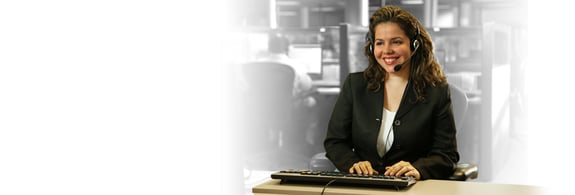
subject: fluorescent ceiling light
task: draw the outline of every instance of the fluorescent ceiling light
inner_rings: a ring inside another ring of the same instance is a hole
[[[277,1],[276,4],[280,6],[299,6],[300,4],[300,2],[296,1]]]
[[[422,0],[401,0],[401,3],[404,4],[422,4],[425,2]]]

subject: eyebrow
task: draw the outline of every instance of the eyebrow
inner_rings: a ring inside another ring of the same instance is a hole
[[[398,40],[403,40],[403,38],[401,37],[394,37],[389,40],[395,40],[400,39]],[[383,39],[379,38],[380,39],[377,38],[374,40],[379,41],[383,41]]]

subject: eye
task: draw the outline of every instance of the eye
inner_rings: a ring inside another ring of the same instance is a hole
[[[384,44],[383,41],[376,41],[374,45],[379,46],[383,45]]]
[[[404,42],[403,41],[398,39],[394,39],[394,41],[393,39],[391,43],[395,45],[400,45]]]

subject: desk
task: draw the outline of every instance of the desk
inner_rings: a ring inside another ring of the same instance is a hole
[[[338,87],[320,87],[322,88],[317,88],[316,91],[321,95],[332,95],[336,96],[339,95],[340,91],[340,88]]]
[[[333,95],[337,96],[339,94],[340,90],[340,82],[337,80],[313,80],[312,83],[312,85],[320,95]]]
[[[399,190],[384,188],[377,188],[341,186],[329,185],[324,192],[325,195],[350,195],[348,194],[359,195],[387,194],[408,195],[432,194],[445,195],[493,195],[497,194],[514,195],[531,195],[544,194],[544,188],[540,187],[525,185],[503,184],[486,183],[453,181],[439,180],[426,180],[424,181],[419,181],[409,188]],[[256,195],[273,194],[278,195],[280,194],[285,195],[289,194],[306,195],[320,195],[324,185],[310,184],[280,184],[278,179],[272,179],[253,187],[252,192]]]
[[[340,87],[340,83],[339,80],[313,80],[312,83],[313,86],[318,87]]]

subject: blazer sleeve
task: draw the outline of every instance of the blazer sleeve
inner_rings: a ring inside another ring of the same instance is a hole
[[[455,171],[456,164],[459,160],[459,154],[457,151],[456,130],[452,108],[451,98],[449,88],[447,85],[444,87],[440,87],[441,90],[436,91],[439,98],[438,102],[435,107],[434,116],[434,122],[432,126],[433,133],[432,136],[431,148],[425,157],[420,158],[411,164],[421,173],[421,179],[435,178],[440,179],[444,179],[450,176]]]
[[[348,75],[340,91],[340,94],[337,99],[331,116],[328,124],[328,128],[325,140],[324,141],[324,145],[326,152],[326,157],[331,160],[338,170],[345,172],[356,162],[360,161],[360,159],[353,151],[352,135],[353,103],[353,92],[351,75]]]

